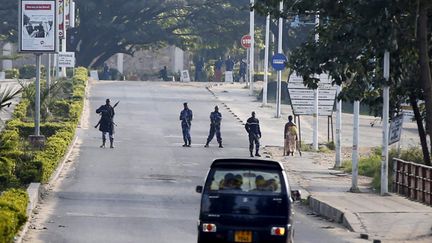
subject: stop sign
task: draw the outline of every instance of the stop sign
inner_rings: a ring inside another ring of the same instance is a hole
[[[241,43],[242,47],[246,48],[250,48],[251,46],[252,39],[250,35],[244,35],[241,39]]]

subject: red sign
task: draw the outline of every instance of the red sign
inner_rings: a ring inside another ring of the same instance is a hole
[[[251,46],[252,39],[250,35],[244,35],[241,39],[241,43],[242,47],[246,48],[250,48]]]
[[[25,10],[51,10],[51,5],[49,4],[26,4],[25,6]]]

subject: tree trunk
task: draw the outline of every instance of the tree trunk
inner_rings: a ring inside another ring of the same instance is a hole
[[[428,4],[426,0],[420,2],[418,25],[418,34],[419,52],[420,72],[420,76],[422,87],[424,92],[424,96],[426,111],[426,122],[427,132],[431,141],[432,137],[432,85],[430,65],[429,64],[430,60],[428,52],[429,51],[428,40]]]
[[[409,99],[410,97],[410,103],[413,109],[416,122],[417,122],[418,131],[422,149],[424,161],[425,164],[430,166],[431,162],[430,155],[428,147],[426,133],[423,124],[423,119],[420,112],[418,105],[416,96],[414,94],[410,94]]]

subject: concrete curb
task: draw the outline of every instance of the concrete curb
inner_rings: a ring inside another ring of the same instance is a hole
[[[315,213],[326,218],[335,222],[343,225],[351,231],[355,231],[351,225],[349,221],[345,216],[345,212],[326,203],[316,198],[312,195],[308,197],[308,203],[311,210]]]

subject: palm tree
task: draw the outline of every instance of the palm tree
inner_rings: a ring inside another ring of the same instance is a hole
[[[0,113],[2,113],[6,111],[11,105],[13,100],[18,97],[18,95],[22,92],[22,88],[7,86],[4,88],[0,86]],[[4,125],[4,121],[0,118],[0,121],[2,126]]]

